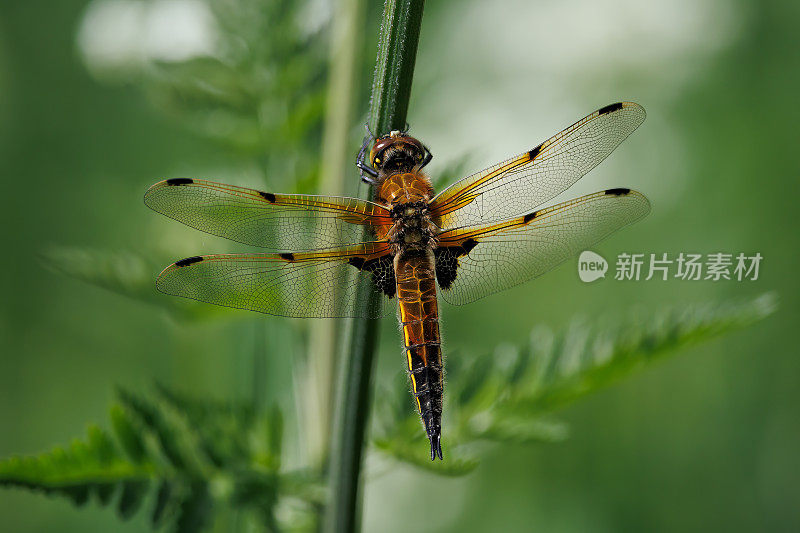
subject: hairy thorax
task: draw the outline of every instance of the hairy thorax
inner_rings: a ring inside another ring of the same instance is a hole
[[[433,190],[427,177],[419,173],[405,173],[392,175],[383,180],[378,189],[378,201],[389,207],[393,223],[387,235],[394,256],[415,255],[433,250],[437,244],[437,238],[438,228],[431,218],[429,212],[429,203],[433,195]]]

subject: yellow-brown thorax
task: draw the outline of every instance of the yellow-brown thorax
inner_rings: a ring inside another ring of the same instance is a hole
[[[433,190],[427,177],[418,172],[391,175],[382,180],[376,194],[378,202],[390,208],[393,222],[391,226],[384,228],[385,235],[379,235],[378,238],[387,238],[395,256],[404,255],[410,255],[414,252],[432,251],[435,247],[438,228],[431,219],[428,212],[428,205],[433,195]]]

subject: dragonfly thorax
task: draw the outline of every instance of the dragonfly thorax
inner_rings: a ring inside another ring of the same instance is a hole
[[[431,221],[427,200],[397,204],[393,206],[390,212],[394,222],[388,234],[390,245],[396,255],[400,253],[424,251],[436,247],[435,226]]]

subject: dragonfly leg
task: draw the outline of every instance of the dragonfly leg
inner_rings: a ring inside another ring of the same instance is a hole
[[[360,150],[358,153],[356,161],[356,166],[359,170],[362,181],[370,185],[376,185],[376,179],[379,173],[366,163],[364,159],[369,145],[374,137],[369,132],[365,137]]]
[[[425,155],[423,161],[420,166],[420,169],[424,167],[431,161],[433,157],[431,152],[430,151],[427,146],[423,145],[423,147],[425,150]]]

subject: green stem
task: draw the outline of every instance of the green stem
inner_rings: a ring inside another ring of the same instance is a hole
[[[349,323],[347,344],[349,351],[343,359],[337,394],[336,410],[333,430],[329,480],[329,500],[324,530],[329,533],[349,533],[359,530],[361,507],[360,487],[361,471],[369,411],[370,389],[378,331],[378,320],[354,320]],[[379,37],[379,44],[370,107],[370,129],[377,135],[396,129],[404,129],[405,125],[423,10],[425,0],[386,0]],[[358,298],[371,298],[373,306],[382,298],[369,283],[359,285]]]
[[[363,21],[366,9],[365,0],[338,0],[334,14],[330,50],[330,71],[323,136],[322,164],[319,188],[322,194],[342,196],[348,193],[347,178],[353,180],[352,149],[349,142],[354,121],[355,93],[358,66],[361,61]],[[342,321],[338,319],[312,321],[309,342],[307,402],[306,410],[309,464],[322,466],[326,463],[331,429],[332,410],[334,395],[337,343],[340,338],[337,334],[342,328]]]
[[[406,119],[424,5],[424,0],[386,0],[379,38],[378,51],[370,105],[370,129],[377,135],[387,133],[392,130],[405,130]]]

